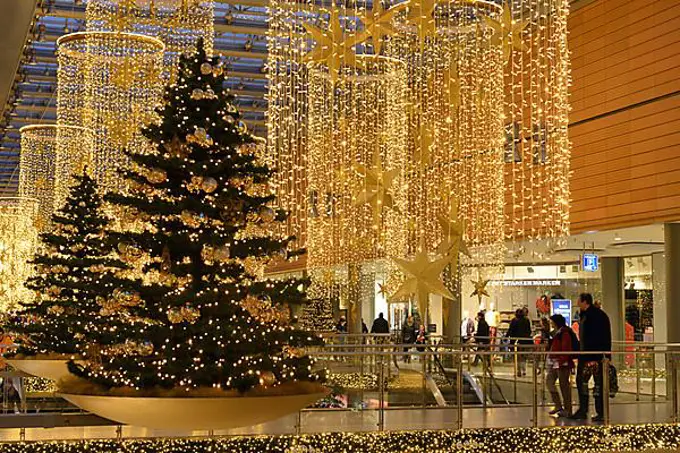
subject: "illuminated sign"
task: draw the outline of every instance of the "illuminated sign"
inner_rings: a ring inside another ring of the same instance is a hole
[[[562,315],[565,318],[567,326],[571,326],[572,301],[565,299],[552,299],[551,302],[551,315],[558,314]]]
[[[582,270],[588,272],[596,272],[599,268],[599,260],[598,255],[592,254],[583,254],[581,262]]]

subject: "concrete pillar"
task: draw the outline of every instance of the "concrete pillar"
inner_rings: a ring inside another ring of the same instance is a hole
[[[624,262],[623,258],[617,257],[604,257],[601,261],[602,295],[602,307],[610,318],[613,341],[621,341],[625,340],[625,320],[624,277]]]
[[[665,269],[666,281],[665,288],[666,322],[667,342],[672,343],[680,343],[680,328],[677,327],[680,323],[680,223],[668,223],[664,225],[665,247]]]

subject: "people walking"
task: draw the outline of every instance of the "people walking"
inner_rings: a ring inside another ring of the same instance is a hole
[[[609,318],[604,311],[594,305],[592,294],[584,293],[579,296],[577,301],[580,311],[580,349],[582,353],[593,352],[602,352],[602,354],[580,354],[578,361],[576,381],[579,395],[579,409],[573,414],[572,419],[586,419],[588,415],[589,403],[589,393],[588,386],[590,379],[594,377],[595,389],[594,395],[596,415],[591,420],[596,421],[604,421],[604,397],[602,389],[603,377],[603,362],[605,358],[609,359],[612,345],[611,326]]]
[[[474,339],[477,346],[477,352],[488,352],[488,346],[490,343],[490,339],[489,335],[490,331],[489,325],[486,321],[484,311],[479,311],[477,318],[477,329],[475,333]],[[490,356],[477,354],[472,365],[477,365],[481,359],[488,365]]]
[[[510,339],[511,344],[517,345],[516,351],[520,352],[516,355],[517,367],[517,377],[526,376],[526,356],[524,353],[529,350],[528,346],[532,345],[533,341],[531,338],[531,323],[526,314],[525,309],[517,309],[515,313],[515,318],[511,322],[506,336]]]
[[[340,316],[338,323],[336,325],[336,332],[339,333],[347,333],[347,326],[348,328],[346,317],[344,316]]]
[[[409,351],[412,348],[408,345],[415,343],[417,338],[416,334],[416,330],[417,330],[413,316],[409,315],[407,319],[402,328],[402,343],[405,345],[404,350],[405,353]],[[410,363],[411,359],[409,354],[405,354],[404,359],[404,363]]]
[[[546,359],[547,375],[546,383],[555,407],[549,414],[561,417],[567,417],[571,415],[572,407],[572,399],[570,383],[570,378],[571,372],[574,366],[575,355],[571,354],[549,354]],[[566,324],[566,319],[561,314],[556,314],[550,317],[550,321],[552,325],[553,331],[552,339],[549,350],[551,353],[566,352],[574,352],[574,346],[577,342],[574,332]],[[559,392],[556,385],[559,380]]]
[[[373,334],[389,334],[389,323],[384,317],[382,311],[374,321],[372,325],[371,332]]]

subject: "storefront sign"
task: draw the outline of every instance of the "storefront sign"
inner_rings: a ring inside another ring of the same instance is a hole
[[[551,315],[558,314],[562,315],[565,318],[567,326],[571,326],[572,320],[571,321],[572,305],[572,301],[565,299],[551,299]]]
[[[561,286],[561,280],[493,280],[489,282],[489,285],[494,286],[516,287],[531,286],[537,286],[541,287],[548,286]]]

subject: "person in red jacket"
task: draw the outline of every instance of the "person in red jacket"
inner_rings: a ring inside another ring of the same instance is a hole
[[[571,372],[574,367],[574,359],[576,358],[574,354],[549,354],[547,361],[547,380],[546,384],[551,395],[555,408],[549,413],[561,417],[571,417],[572,403],[570,381]],[[561,315],[555,313],[550,319],[553,329],[553,334],[550,349],[550,353],[565,352],[574,352],[574,341],[575,335],[571,328],[567,326],[565,318]],[[558,379],[561,392],[561,398],[556,385]]]

